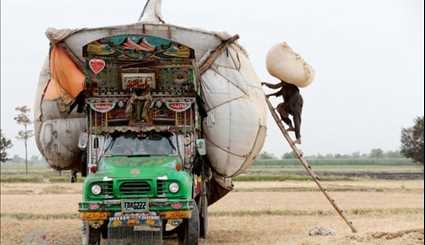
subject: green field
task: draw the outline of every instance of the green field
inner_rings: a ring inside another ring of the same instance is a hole
[[[423,166],[414,163],[408,159],[400,158],[392,159],[315,159],[309,160],[313,170],[321,176],[323,180],[354,180],[364,178],[383,178],[387,179],[412,178],[414,179],[423,178]],[[298,180],[309,180],[310,178],[306,175],[303,167],[294,159],[286,160],[258,160],[243,174],[234,179],[238,181],[275,181]],[[25,165],[9,162],[1,166],[1,182],[34,182],[38,183],[49,182],[69,182],[70,178],[70,171],[63,171],[60,173],[50,168],[46,165],[37,164],[33,165],[29,164],[29,176],[25,175]],[[82,181],[81,177],[78,181]]]
[[[378,159],[370,158],[348,159],[310,159],[306,158],[312,166],[363,166],[367,165],[380,166],[418,166],[412,160],[404,158],[382,158]],[[298,166],[299,164],[297,159],[286,159],[284,160],[259,160],[255,161],[254,166]]]

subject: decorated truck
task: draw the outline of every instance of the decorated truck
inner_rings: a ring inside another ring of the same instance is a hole
[[[38,148],[54,170],[72,170],[74,180],[78,172],[85,176],[82,199],[79,208],[82,221],[83,244],[98,244],[102,238],[113,244],[120,244],[121,239],[133,244],[142,243],[160,243],[163,237],[177,233],[182,244],[196,244],[199,236],[206,237],[208,224],[207,207],[218,201],[233,189],[232,178],[241,174],[251,165],[263,146],[266,134],[266,106],[260,80],[253,69],[246,51],[237,42],[238,37],[224,33],[185,28],[165,23],[160,12],[161,0],[148,0],[140,21],[135,24],[97,28],[69,29],[48,29],[46,33],[50,43],[50,53],[41,71],[34,109],[35,138]]]
[[[205,174],[203,156],[206,152],[197,100],[199,96],[199,82],[194,64],[194,52],[191,48],[167,39],[148,35],[116,35],[93,41],[83,47],[83,54],[85,61],[85,89],[80,101],[75,101],[77,108],[81,104],[86,105],[87,130],[80,135],[79,146],[85,153],[81,163],[86,164],[87,177],[84,182],[82,201],[79,205],[80,216],[83,221],[83,241],[87,244],[97,244],[102,237],[114,244],[121,240],[133,243],[140,242],[160,242],[168,227],[179,226],[178,237],[183,244],[196,244],[202,226],[202,234],[206,227],[203,216],[200,217],[199,209],[206,209]]]

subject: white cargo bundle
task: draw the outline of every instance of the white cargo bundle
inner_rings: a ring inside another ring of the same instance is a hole
[[[306,63],[302,57],[290,48],[288,44],[285,41],[284,43],[280,43],[272,47],[269,51],[267,55],[266,62],[267,69],[270,74],[275,77],[286,82],[297,86],[302,88],[306,87],[312,83],[315,74],[313,69],[310,65]]]
[[[256,74],[245,51],[237,43],[231,43],[227,48],[203,74],[201,79],[202,93],[208,115],[204,122],[205,137],[207,141],[208,156],[215,173],[215,178],[223,187],[228,188],[230,178],[238,175],[250,166],[261,150],[266,136],[266,107],[260,79]],[[139,23],[129,25],[90,29],[70,30],[61,30],[49,29],[47,35],[52,43],[63,42],[78,59],[83,61],[83,46],[91,42],[105,37],[123,34],[145,34],[169,39],[194,49],[198,67],[202,64],[218,46],[231,37],[230,35],[180,27],[163,23],[159,10],[160,1],[152,1],[145,9],[143,17]],[[73,151],[77,150],[77,140],[83,126],[84,120],[77,115],[72,116],[75,120],[69,120],[68,115],[62,117],[57,113],[52,113],[48,111],[58,111],[57,104],[50,101],[42,101],[41,94],[50,78],[48,65],[48,61],[40,78],[38,97],[36,103],[36,128],[38,146],[47,159],[58,168],[69,168],[73,163],[58,159],[66,155],[71,162]],[[52,140],[56,141],[60,148],[55,152],[48,150]],[[61,124],[65,124],[74,137],[69,137],[61,129]],[[55,131],[61,134],[52,139],[51,133]]]

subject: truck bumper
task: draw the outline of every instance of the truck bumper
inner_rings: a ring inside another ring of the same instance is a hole
[[[146,200],[149,204],[148,205],[148,210],[141,212],[125,212],[123,209],[123,203],[127,200],[113,200],[95,201],[83,202],[79,203],[79,210],[81,219],[87,221],[105,221],[111,217],[117,217],[124,216],[128,214],[154,214],[158,216],[162,219],[180,219],[191,218],[191,211],[196,204],[193,200],[177,199],[152,199]]]

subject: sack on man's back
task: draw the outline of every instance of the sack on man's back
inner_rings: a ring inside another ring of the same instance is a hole
[[[290,48],[286,42],[282,42],[272,47],[269,51],[267,55],[266,62],[268,72],[273,76],[288,83],[295,85],[298,87],[306,87],[311,84],[314,79],[315,73],[313,69],[310,65],[306,63],[302,57]]]

